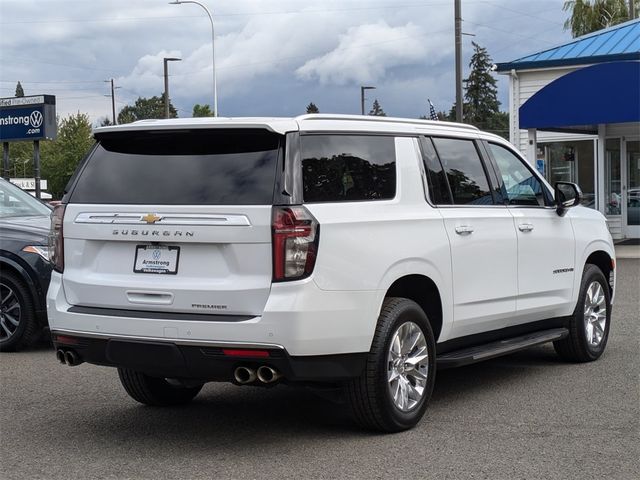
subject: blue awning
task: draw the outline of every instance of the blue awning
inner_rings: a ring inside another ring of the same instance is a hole
[[[540,90],[522,105],[519,110],[519,125],[521,129],[536,128],[561,128],[613,123],[640,122],[640,62],[635,61],[603,63],[573,71],[555,80]]]

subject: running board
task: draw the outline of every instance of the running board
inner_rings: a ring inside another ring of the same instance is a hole
[[[522,350],[542,344],[562,339],[568,336],[569,332],[566,328],[555,328],[551,329],[535,332],[519,336],[450,352],[437,356],[437,366],[439,369],[457,367],[490,359]]]

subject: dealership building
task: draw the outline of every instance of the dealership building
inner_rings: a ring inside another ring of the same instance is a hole
[[[574,39],[567,43],[508,62],[497,64],[497,72],[509,76],[510,139],[536,168],[552,184],[558,181],[569,181],[579,184],[585,196],[584,205],[600,210],[606,217],[613,239],[640,238],[640,18]]]

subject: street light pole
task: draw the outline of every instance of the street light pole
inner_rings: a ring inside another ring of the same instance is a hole
[[[213,18],[211,13],[207,7],[203,4],[197,1],[193,0],[175,0],[168,3],[178,5],[183,4],[190,3],[198,5],[205,10],[209,18],[211,26],[212,44],[212,58],[213,80],[213,116],[216,117],[218,116],[217,98],[217,84],[216,77],[215,54],[215,32]]]
[[[168,61],[181,61],[181,58],[168,57],[164,57],[163,60],[164,82],[164,104],[165,114],[164,118],[170,118],[169,103],[169,94],[168,71]]]
[[[360,87],[361,93],[361,114],[365,116],[365,90],[369,90],[376,89],[376,87],[374,86],[362,86]]]
[[[461,4],[461,0],[455,0],[454,6],[455,26],[455,58],[456,90],[456,121],[461,123],[463,120],[463,108],[462,85],[462,31]]]
[[[111,92],[110,95],[105,95],[111,97],[112,115],[112,121],[113,125],[117,125],[117,120],[115,110],[115,89],[121,88],[119,87],[114,86],[114,80],[112,77],[110,80],[106,80],[103,82],[108,83],[110,83],[111,88]]]

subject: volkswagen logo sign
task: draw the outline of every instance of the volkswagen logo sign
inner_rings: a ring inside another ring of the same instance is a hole
[[[160,250],[154,250],[152,254],[152,258],[157,261],[158,260],[160,259],[161,255],[161,254]]]
[[[38,128],[42,125],[43,121],[43,116],[41,112],[39,111],[34,111],[30,114],[29,118],[29,122],[33,128]]]

